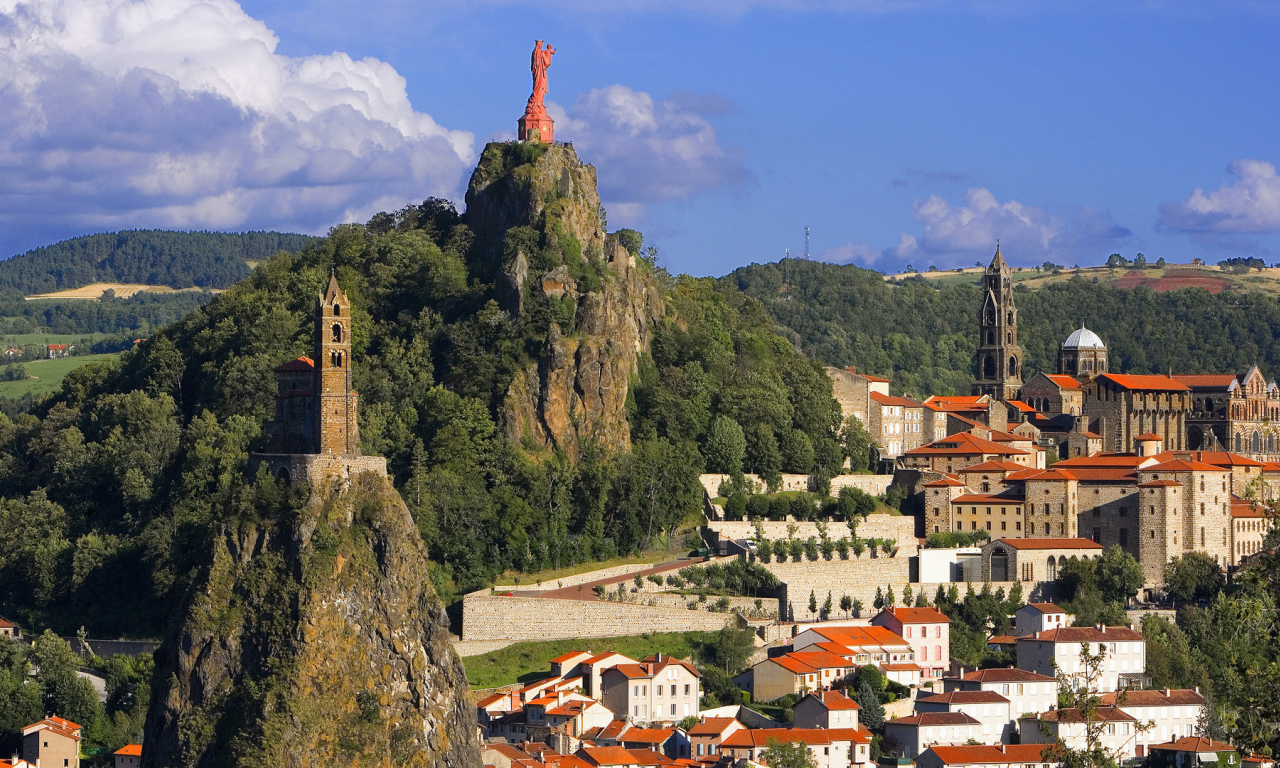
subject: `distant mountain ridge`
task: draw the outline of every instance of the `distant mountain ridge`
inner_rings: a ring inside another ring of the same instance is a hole
[[[0,289],[18,290],[27,295],[77,288],[97,282],[164,285],[176,288],[226,288],[248,275],[251,269],[246,262],[266,259],[280,251],[296,252],[319,239],[308,235],[273,232],[220,233],[203,231],[131,230],[83,236],[36,248],[0,262]]]

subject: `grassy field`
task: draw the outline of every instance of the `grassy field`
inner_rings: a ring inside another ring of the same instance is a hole
[[[39,395],[55,392],[60,389],[63,378],[71,371],[86,364],[114,359],[119,354],[101,354],[69,357],[25,363],[28,374],[34,378],[17,381],[0,382],[0,397],[19,398],[29,392]]]
[[[684,659],[696,655],[702,645],[712,642],[715,636],[713,632],[687,632],[683,633],[659,633],[631,636],[518,643],[490,653],[462,658],[469,684],[474,689],[486,689],[519,683],[527,683],[547,676],[550,672],[550,660],[571,651],[617,652],[638,660],[658,652]]]
[[[110,336],[112,334],[92,333],[66,334],[44,333],[32,333],[30,334],[7,334],[2,336],[2,342],[5,346],[14,347],[26,344],[76,344],[85,338],[96,340]]]
[[[1157,290],[1175,290],[1181,287],[1206,287],[1218,283],[1211,290],[1260,291],[1273,295],[1280,295],[1280,268],[1271,267],[1263,270],[1238,273],[1212,265],[1168,264],[1164,267],[1152,266],[1139,270],[1131,266],[1115,268],[1100,266],[1062,269],[1056,273],[1028,268],[1013,271],[1012,279],[1025,287],[1037,289],[1050,284],[1069,280],[1077,276],[1103,284],[1130,287],[1140,281]],[[958,274],[953,271],[922,272],[918,275],[938,287],[967,283],[979,285],[984,270],[970,267]],[[885,276],[885,280],[900,280],[914,275],[914,272]]]

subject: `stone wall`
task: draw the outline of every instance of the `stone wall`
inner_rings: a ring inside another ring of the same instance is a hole
[[[865,552],[861,558],[840,559],[781,563],[774,562],[761,565],[776,575],[784,584],[782,605],[791,609],[795,618],[808,618],[808,601],[811,590],[821,605],[829,591],[837,606],[842,594],[863,602],[864,612],[871,610],[877,587],[894,584],[895,593],[901,593],[900,587],[910,583],[910,561],[908,557],[871,557]]]
[[[842,487],[853,487],[875,496],[884,495],[893,481],[893,475],[855,474],[837,475],[831,479],[831,494],[836,495]],[[780,491],[809,491],[811,479],[810,475],[783,473]],[[721,483],[728,479],[728,474],[700,474],[700,481],[710,498],[718,496]],[[764,483],[756,474],[744,474],[746,479],[764,488]]]
[[[370,472],[380,477],[387,477],[385,457],[372,456],[327,454],[250,454],[249,473],[251,477],[256,474],[259,465],[266,464],[269,472],[275,477],[295,484],[305,482],[318,485],[329,479],[349,480],[360,473]]]
[[[730,616],[719,613],[606,601],[496,596],[485,591],[469,594],[463,601],[462,641],[507,639],[515,641],[529,641],[633,635],[653,632],[714,631],[722,628]]]
[[[913,517],[902,515],[873,514],[858,523],[857,533],[860,538],[879,538],[896,540],[901,547],[915,544],[915,521]],[[817,525],[812,522],[761,521],[765,537],[771,540],[788,538],[788,525],[798,526],[796,538],[805,539],[818,536]],[[741,539],[755,534],[755,524],[748,521],[710,521],[705,527],[715,532],[723,539]],[[828,522],[828,534],[833,540],[848,536],[849,532],[845,522]]]

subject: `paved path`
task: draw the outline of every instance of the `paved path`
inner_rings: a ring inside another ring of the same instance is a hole
[[[598,600],[593,588],[598,585],[606,586],[623,582],[632,582],[637,575],[643,578],[651,574],[665,573],[689,566],[701,564],[705,562],[700,558],[683,558],[622,575],[562,588],[546,590],[530,590],[510,591],[511,596],[522,597],[535,597],[565,599]]]

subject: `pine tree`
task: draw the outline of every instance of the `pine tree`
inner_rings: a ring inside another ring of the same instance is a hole
[[[904,607],[905,606],[911,606],[914,600],[914,595],[911,586],[908,584],[904,589],[902,597]]]
[[[809,601],[809,610],[811,614],[817,614],[818,606],[815,593],[811,590]]]
[[[884,608],[885,603],[885,599],[883,591],[881,587],[877,587],[876,595],[873,604],[876,609]]]
[[[849,595],[845,594],[840,598],[840,609],[845,612],[847,617],[853,605],[853,602]]]
[[[822,607],[822,614],[826,617],[830,617],[833,605],[832,595],[830,591],[827,594],[826,599]]]
[[[868,682],[863,682],[854,697],[860,708],[858,715],[859,724],[874,733],[880,733],[883,729],[885,717],[885,711],[879,697]]]
[[[887,586],[885,601],[887,605],[891,607],[896,605],[896,600],[895,595],[893,589],[891,585]]]

